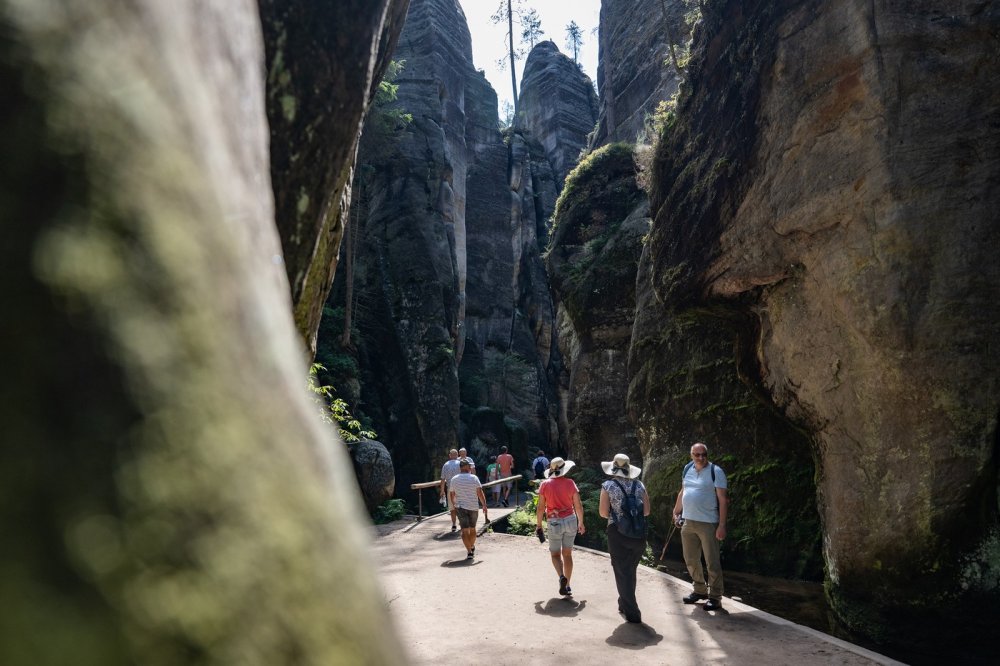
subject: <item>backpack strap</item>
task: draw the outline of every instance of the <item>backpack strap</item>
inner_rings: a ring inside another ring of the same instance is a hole
[[[694,465],[694,461],[689,461],[685,466],[682,472],[682,483],[688,472]],[[716,467],[713,462],[709,462],[708,465],[710,469],[712,482],[714,483],[716,479],[715,469]]]
[[[627,492],[624,487],[624,486],[618,479],[612,478],[611,481],[619,487],[622,493],[623,497],[623,498],[628,496]],[[613,510],[612,508],[612,512],[613,514]]]
[[[636,494],[638,484],[633,483],[631,489],[627,492],[623,484],[619,480],[611,478],[611,481],[617,485],[622,490],[623,497],[628,498],[634,498]]]

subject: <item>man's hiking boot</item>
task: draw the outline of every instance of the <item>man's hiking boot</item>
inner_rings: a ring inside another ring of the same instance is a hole
[[[454,523],[451,527],[451,531],[453,532],[457,531],[457,527]]]
[[[473,560],[474,558],[474,552],[472,551],[468,551],[466,560]]]
[[[711,611],[722,610],[722,606],[721,599],[709,599],[703,606],[704,610]]]
[[[565,589],[565,596],[572,596],[573,593],[570,586],[568,584]]]
[[[565,596],[569,594],[567,583],[568,583],[568,579],[564,576],[560,576],[559,581],[559,594]]]
[[[686,604],[693,604],[698,601],[708,599],[707,595],[706,595],[693,592],[687,596],[683,597],[682,601]]]

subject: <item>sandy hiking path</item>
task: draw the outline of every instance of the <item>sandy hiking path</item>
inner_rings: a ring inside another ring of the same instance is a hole
[[[622,660],[629,664],[687,665],[722,664],[773,666],[780,664],[900,664],[886,657],[724,597],[725,613],[709,613],[699,605],[684,605],[680,598],[690,591],[690,584],[649,568],[639,567],[637,597],[642,613],[643,624],[628,624],[617,612],[617,594],[608,555],[586,549],[575,550],[571,598],[560,597],[547,546],[532,538],[487,532],[477,540],[476,558],[469,562],[459,536],[451,533],[447,514],[415,523],[402,521],[379,527],[373,546],[387,604],[412,664],[598,664]],[[495,521],[500,512],[489,511]]]

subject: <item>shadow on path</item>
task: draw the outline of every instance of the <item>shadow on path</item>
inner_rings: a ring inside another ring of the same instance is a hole
[[[541,601],[535,602],[535,611],[539,614],[555,617],[573,617],[579,614],[586,606],[586,600],[578,602],[571,598],[558,597],[554,597],[546,601]]]
[[[464,557],[457,560],[447,560],[441,563],[441,567],[451,568],[468,567],[477,565],[481,563],[479,559],[471,560]]]
[[[606,640],[607,645],[629,649],[639,650],[656,645],[664,638],[656,630],[644,623],[623,623],[618,626]]]

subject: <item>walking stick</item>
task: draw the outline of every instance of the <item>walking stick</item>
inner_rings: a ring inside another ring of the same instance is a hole
[[[672,527],[661,553],[659,560],[661,561],[663,560],[671,539],[673,534],[677,527],[676,521]]]

